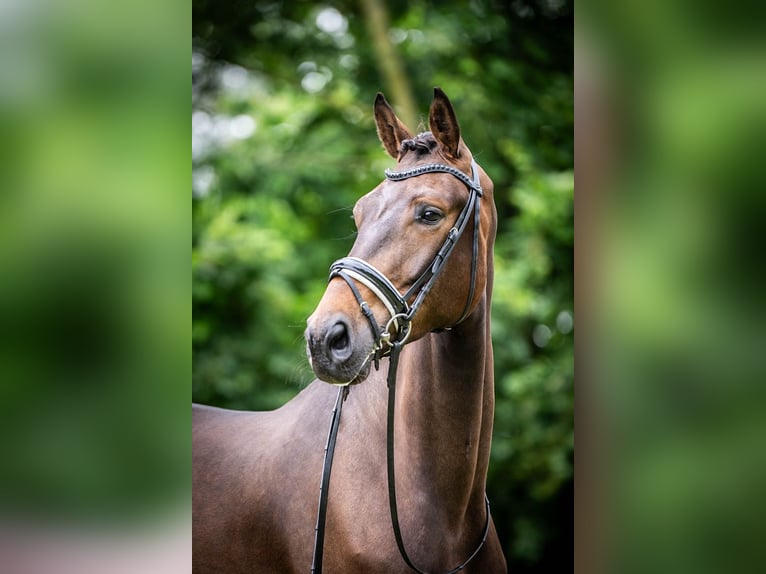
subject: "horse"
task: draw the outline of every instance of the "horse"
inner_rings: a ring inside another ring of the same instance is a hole
[[[435,88],[429,114],[429,131],[413,135],[380,92],[373,103],[379,141],[397,164],[380,184],[357,201],[352,213],[358,233],[349,255],[333,264],[325,293],[307,321],[305,335],[308,359],[318,378],[283,406],[271,412],[242,412],[193,404],[193,573],[331,573],[461,572],[499,573],[508,571],[485,492],[494,414],[493,352],[490,331],[490,308],[493,280],[493,250],[497,221],[492,182],[464,143],[452,104],[442,89]]]

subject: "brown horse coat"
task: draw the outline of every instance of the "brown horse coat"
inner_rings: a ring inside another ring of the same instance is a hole
[[[428,572],[444,572],[462,563],[478,545],[486,519],[484,497],[494,410],[493,363],[489,315],[493,275],[492,252],[496,223],[491,181],[481,170],[482,196],[476,288],[466,320],[450,329],[466,305],[472,257],[471,223],[413,322],[411,339],[402,351],[397,380],[396,415],[396,477],[399,517],[405,547],[415,565]],[[317,379],[283,407],[271,412],[241,412],[194,405],[193,410],[193,573],[310,573],[324,448],[337,389]],[[386,477],[386,415],[388,358],[381,361],[379,372],[369,368],[369,352],[374,342],[356,301],[344,281],[334,278],[307,325],[307,339],[312,365],[320,378],[335,382],[352,382],[341,420],[330,486],[324,552],[324,572],[410,572],[397,549],[391,525]],[[359,201],[353,213],[360,233],[350,255],[364,259],[386,274],[403,293],[434,256],[467,198],[466,185],[448,174],[433,173],[399,182],[385,181]],[[413,137],[380,94],[375,102],[378,135],[400,170],[425,163],[447,163],[470,175],[471,153],[463,142],[451,103],[437,87],[429,118],[431,132]],[[485,545],[463,571],[485,573],[506,572],[506,565],[493,523]],[[359,287],[380,325],[385,325],[390,314],[366,286]]]

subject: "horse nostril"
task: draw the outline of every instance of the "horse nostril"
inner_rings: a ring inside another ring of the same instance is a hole
[[[346,323],[342,321],[337,321],[329,330],[325,338],[327,352],[334,361],[342,361],[349,358],[351,354],[351,349],[349,333]]]

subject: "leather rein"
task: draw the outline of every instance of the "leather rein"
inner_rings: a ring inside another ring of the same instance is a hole
[[[330,268],[330,280],[338,276],[347,283],[370,327],[375,345],[368,358],[372,359],[377,371],[381,357],[390,356],[387,379],[388,393],[387,434],[387,472],[389,504],[393,530],[399,551],[406,564],[417,573],[426,574],[412,563],[405,549],[399,523],[396,499],[394,453],[394,420],[396,379],[399,356],[410,335],[412,322],[466,228],[472,214],[474,221],[470,289],[464,309],[459,319],[452,326],[459,324],[467,317],[474,296],[477,270],[481,198],[483,194],[479,179],[478,167],[472,158],[471,165],[472,177],[449,165],[437,163],[425,164],[407,170],[397,171],[385,170],[388,180],[399,181],[425,174],[439,172],[447,173],[461,180],[469,188],[469,198],[433,260],[403,296],[389,279],[372,265],[359,258],[345,257],[333,263]],[[347,382],[339,390],[332,416],[327,442],[325,447],[311,574],[321,574],[326,513],[332,463],[343,403],[348,395],[349,387]],[[363,298],[355,282],[363,284],[373,292],[389,311],[390,318],[383,328],[379,327],[369,306]],[[486,519],[481,541],[467,559],[444,574],[454,574],[464,568],[479,552],[487,539],[490,525],[490,510],[489,501],[485,492]],[[412,304],[407,303],[414,297]]]

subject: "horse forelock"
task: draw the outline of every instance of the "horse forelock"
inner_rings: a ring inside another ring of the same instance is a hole
[[[436,158],[440,163],[447,159],[449,163],[457,163],[456,167],[470,173],[469,165],[472,155],[461,139],[460,142],[461,159],[456,161],[451,159],[446,158],[443,154],[437,153],[440,145],[431,131],[424,131],[419,133],[414,137],[402,140],[400,145],[398,161],[407,163],[416,162],[427,160],[429,155],[436,155]]]
[[[430,131],[426,131],[418,134],[413,138],[402,140],[400,147],[400,152],[403,156],[407,151],[414,151],[419,157],[423,155],[431,153],[438,145],[438,143]]]

